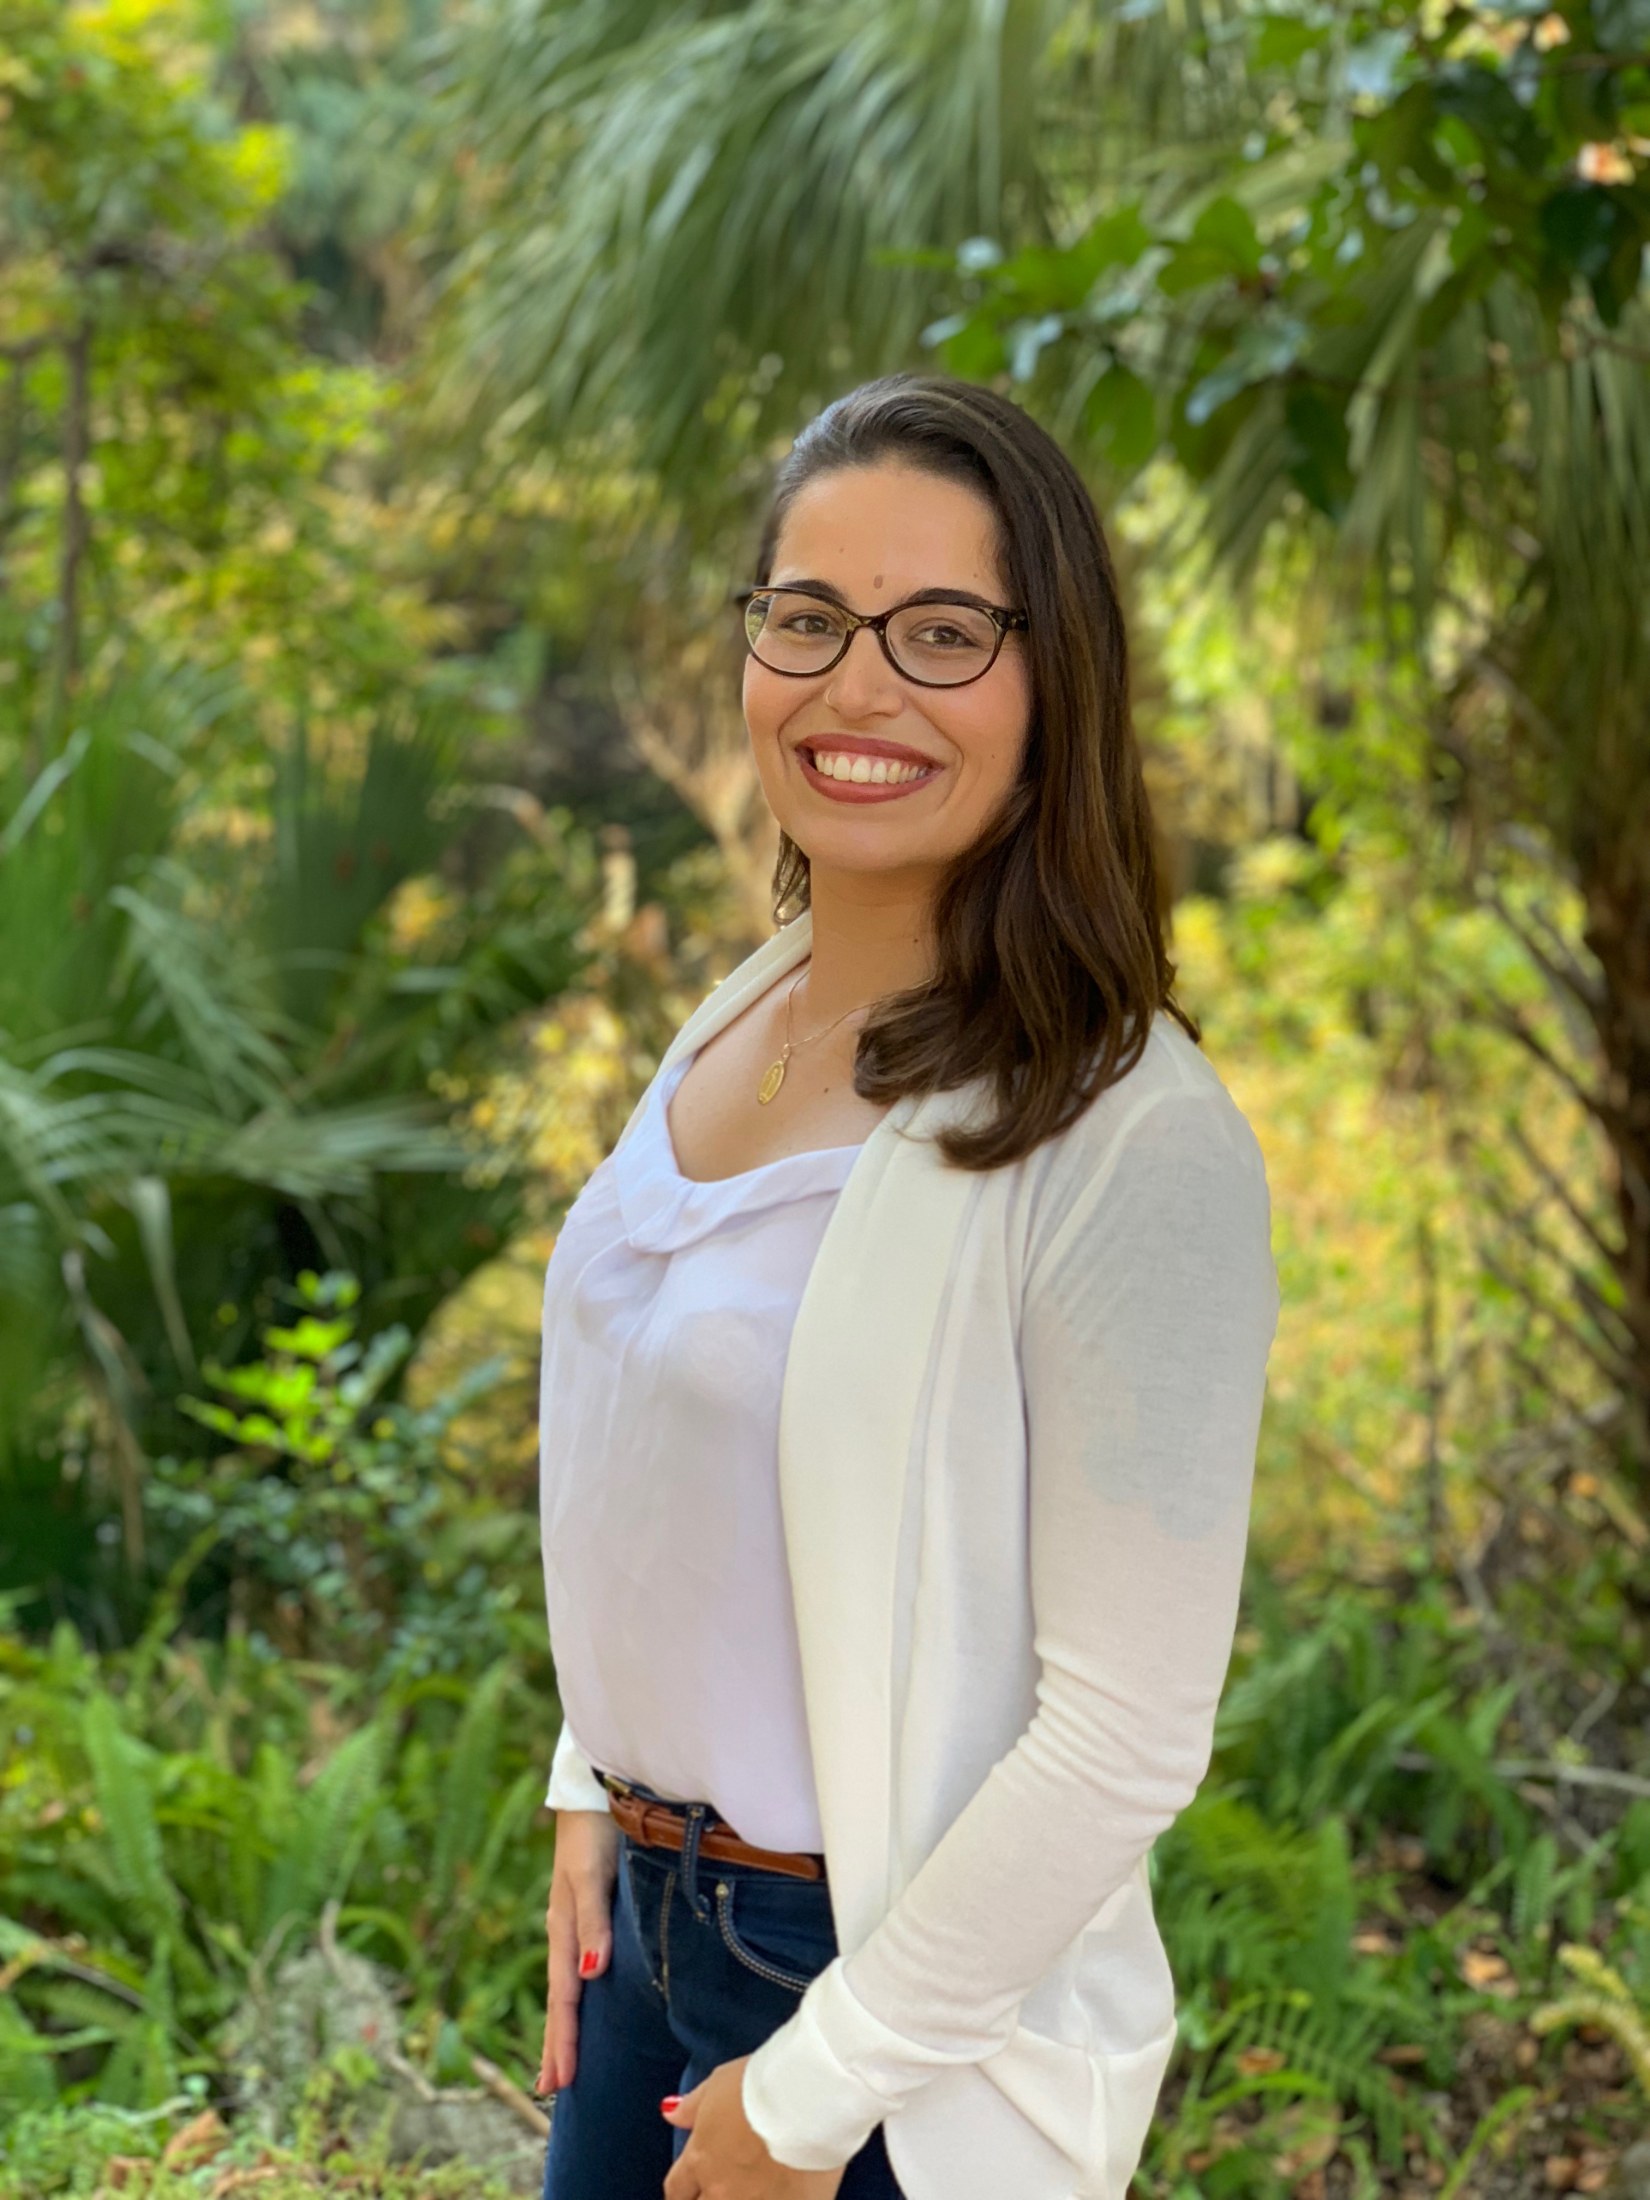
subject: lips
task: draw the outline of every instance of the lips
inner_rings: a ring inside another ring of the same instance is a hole
[[[811,760],[808,745],[800,745],[796,753],[800,769],[807,784],[830,800],[848,803],[890,802],[916,796],[940,777],[939,767],[915,770],[910,778],[894,782],[878,782],[828,775],[818,770]]]
[[[796,744],[798,750],[812,753],[822,750],[875,757],[938,768],[937,761],[910,747],[878,737],[824,735],[808,738]]]

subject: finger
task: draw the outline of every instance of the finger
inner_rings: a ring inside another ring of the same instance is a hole
[[[611,1960],[611,1907],[607,1890],[598,1882],[582,1878],[574,1887],[576,1929],[579,1954],[579,1976],[585,1978],[602,1975]]]
[[[553,1980],[555,1909],[553,1900],[546,1914],[547,1952],[547,1971],[546,2000],[540,2063],[534,2091],[541,2096],[547,2095],[555,2086],[557,2077],[553,2052],[551,1994]]]
[[[551,2056],[552,2086],[556,2090],[571,2086],[576,2075],[577,2061],[577,2020],[572,2011],[563,2009],[555,2014],[551,2028]]]
[[[565,1989],[553,1986],[547,2010],[547,2032],[553,2085],[558,2089],[572,2084],[575,2075],[577,2058],[579,1985],[576,1977],[568,1981]]]
[[[668,2096],[661,2104],[661,2111],[666,2121],[678,2128],[690,2130],[694,2127],[707,2079],[682,2096]]]
[[[549,1923],[549,1945],[546,2044],[550,2085],[558,2088],[572,2084],[576,2064],[577,2008],[582,1986],[578,1974],[578,1941],[570,1905],[562,1904],[553,1909]]]
[[[663,2189],[663,2200],[701,2200],[702,2186],[696,2170],[692,2167],[685,2153],[677,2158],[666,2178]]]

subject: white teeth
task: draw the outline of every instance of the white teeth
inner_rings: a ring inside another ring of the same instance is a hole
[[[870,758],[863,754],[851,755],[844,752],[809,751],[814,767],[821,775],[858,784],[903,784],[929,775],[933,767],[884,758]]]

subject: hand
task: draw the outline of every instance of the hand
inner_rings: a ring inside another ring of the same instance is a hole
[[[547,1912],[548,1976],[546,2023],[537,2090],[541,2095],[572,2083],[576,2067],[577,2007],[584,1979],[602,1975],[611,1960],[611,1894],[617,1871],[620,1837],[618,1827],[606,1811],[558,1811],[552,1879]]]
[[[799,2170],[776,2162],[746,2117],[741,2091],[748,2055],[720,2065],[665,2115],[668,2122],[693,2134],[664,2181],[664,2200],[835,2200],[846,2166],[822,2171]]]

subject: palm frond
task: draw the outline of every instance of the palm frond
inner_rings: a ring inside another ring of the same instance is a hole
[[[923,275],[879,263],[883,250],[949,246],[976,228],[999,229],[1011,192],[1032,232],[1047,226],[1036,150],[1034,67],[1067,11],[1046,0],[852,0],[827,15],[766,0],[738,11],[563,5],[511,8],[452,73],[453,124],[483,151],[489,179],[488,216],[457,260],[449,284],[453,339],[435,393],[453,421],[512,419],[561,434],[632,421],[655,459],[690,461],[725,377],[769,361],[754,402],[768,424],[791,419],[798,389],[832,375],[828,345],[865,367],[903,362],[931,308]]]
[[[195,1156],[199,1173],[235,1176],[250,1184],[271,1186],[296,1199],[317,1199],[336,1194],[365,1195],[376,1176],[389,1172],[449,1172],[463,1163],[464,1153],[455,1136],[442,1125],[433,1103],[391,1100],[304,1111],[282,1106],[269,1109],[221,1136],[213,1149]]]

